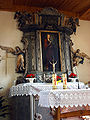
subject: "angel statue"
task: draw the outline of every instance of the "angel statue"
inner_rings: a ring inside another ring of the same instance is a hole
[[[25,60],[24,62],[25,51],[20,49],[20,47],[18,46],[15,47],[15,51],[13,48],[9,47],[1,46],[0,44],[0,47],[1,49],[6,51],[8,53],[12,53],[13,55],[17,55],[17,63],[16,72],[21,73],[19,72],[24,72],[25,70]]]
[[[84,52],[80,52],[80,49],[77,49],[76,51],[73,49],[72,48],[73,52],[72,50],[73,56],[73,67],[76,66],[80,65],[78,64],[83,64],[84,62],[84,58],[88,59],[89,61],[90,59],[90,57],[86,54]]]

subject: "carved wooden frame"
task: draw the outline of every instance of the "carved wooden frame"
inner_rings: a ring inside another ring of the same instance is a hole
[[[61,71],[59,72],[62,72],[62,58],[61,49],[61,45],[60,32],[58,31],[52,31],[44,30],[40,30],[39,33],[40,43],[40,47],[41,59],[40,57],[41,61],[40,59],[41,63],[41,71],[43,71],[43,67],[42,54],[42,49],[41,38],[41,34],[42,32],[46,32],[49,33],[47,32],[52,33],[58,33],[59,39],[59,43],[60,55],[60,59],[61,67]]]

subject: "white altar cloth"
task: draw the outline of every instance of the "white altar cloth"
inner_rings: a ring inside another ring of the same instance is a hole
[[[57,89],[55,90],[41,91],[39,94],[40,98],[39,99],[39,105],[43,107],[50,107],[50,105],[53,109],[54,105],[57,109],[60,105],[60,107],[65,107],[63,106],[67,107],[71,106],[70,107],[76,106],[74,107],[81,106],[81,108],[84,104],[84,106],[89,105],[90,107],[90,89],[80,89],[76,90],[78,89],[74,90],[76,89],[70,90],[72,89],[59,90]]]
[[[52,90],[52,84],[48,83],[27,83],[23,84],[20,84],[16,86],[12,86],[10,89],[10,96],[16,96],[23,95],[21,96],[25,95],[29,95],[33,94],[34,95],[39,94],[40,91]],[[67,88],[70,89],[78,89],[78,82],[68,82],[67,84]],[[84,89],[85,87],[84,83],[80,82],[79,81],[79,85],[80,89]],[[63,83],[59,83],[61,84],[57,85],[58,90],[59,89],[63,89]]]

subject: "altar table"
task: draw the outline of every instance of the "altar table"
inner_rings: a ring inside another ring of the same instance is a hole
[[[60,106],[62,109],[65,105],[65,107],[69,107],[69,106],[71,107],[76,106],[74,107],[80,106],[84,106],[82,105],[86,106],[86,105],[90,106],[90,89],[77,89],[78,85],[77,83],[75,86],[71,88],[69,88],[69,84],[68,87],[69,89],[65,90],[62,88],[62,84],[57,86],[57,89],[55,90],[52,89],[52,85],[50,84],[35,83],[31,84],[31,83],[29,84],[21,84],[16,86],[12,86],[12,88],[10,90],[10,96],[22,96],[27,95],[25,96],[31,95],[35,95],[33,96],[38,95],[39,97],[39,105],[43,107],[48,107],[55,108],[56,113],[54,117],[54,120],[60,120],[60,118],[70,117],[77,116],[90,115],[90,110],[82,110],[66,113],[62,113],[61,115]],[[86,86],[81,87],[83,88]],[[76,86],[76,90],[75,88]]]

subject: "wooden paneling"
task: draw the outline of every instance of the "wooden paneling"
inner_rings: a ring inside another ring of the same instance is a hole
[[[55,8],[59,10],[59,12],[62,12],[66,14],[67,15],[72,16],[76,16],[77,18],[77,15],[80,19],[89,20],[90,20],[90,13],[89,13],[90,11],[88,11],[90,7],[90,0],[0,0],[0,10],[11,11],[27,11],[29,12],[40,10],[45,7],[51,7]]]
[[[85,20],[89,20],[90,22],[90,9],[88,9],[81,17],[81,19]]]

